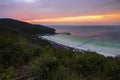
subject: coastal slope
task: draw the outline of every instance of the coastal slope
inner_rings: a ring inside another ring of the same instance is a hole
[[[42,25],[32,24],[25,22],[17,20],[7,18],[3,18],[1,19],[0,20],[0,28],[5,28],[10,29],[14,31],[19,31],[24,33],[33,34],[45,34],[49,33],[50,34],[54,34],[55,33],[55,29],[47,27]]]

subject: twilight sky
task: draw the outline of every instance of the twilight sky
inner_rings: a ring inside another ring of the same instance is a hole
[[[0,18],[11,18],[25,21],[33,23],[48,24],[84,24],[89,25],[89,24],[93,25],[100,24],[106,25],[107,24],[109,25],[120,24],[120,0],[0,0]]]

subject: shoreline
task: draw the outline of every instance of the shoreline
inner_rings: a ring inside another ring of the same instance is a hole
[[[106,53],[101,50],[98,49],[96,49],[92,46],[91,45],[87,45],[87,47],[89,47],[89,48],[84,48],[84,47],[80,49],[80,48],[77,48],[67,45],[60,42],[57,42],[58,41],[50,40],[51,39],[45,38],[45,36],[38,36],[38,38],[44,39],[43,40],[47,40],[48,42],[50,42],[51,45],[56,48],[69,49],[76,52],[87,52],[88,50],[89,52],[95,52],[98,54],[105,56],[105,57],[116,57],[116,56],[120,56],[116,54],[115,56],[114,54],[111,53],[111,54],[110,53],[109,54],[107,52]],[[48,36],[48,35],[47,35]],[[90,49],[89,49],[90,48]]]

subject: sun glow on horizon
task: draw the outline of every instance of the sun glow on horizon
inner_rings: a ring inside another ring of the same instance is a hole
[[[105,18],[102,16],[79,16],[75,17],[70,17],[56,18],[52,18],[44,19],[30,20],[25,20],[28,22],[65,22],[78,21],[85,21],[89,19],[95,20],[99,20]]]
[[[34,22],[32,23],[36,22],[34,23],[39,22],[43,23],[46,22],[44,23],[48,22],[51,23],[49,22],[63,23],[63,22],[66,23],[74,22],[72,23],[76,22],[74,23],[78,22],[76,23],[87,22],[93,22],[106,21],[110,21],[111,20],[112,21],[114,19],[119,19],[120,21],[120,14],[105,14],[103,15],[94,15],[80,16],[68,17],[54,18],[49,18],[41,19],[27,20],[24,21],[28,22]]]

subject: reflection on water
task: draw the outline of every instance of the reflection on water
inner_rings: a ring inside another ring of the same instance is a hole
[[[55,26],[50,26],[56,29],[57,31],[55,32],[71,32],[72,34],[72,35],[80,37],[84,37],[99,36],[103,36],[103,38],[107,39],[105,38],[116,40],[114,39],[120,40],[120,35],[119,37],[120,33],[120,26],[59,26],[61,25],[57,26],[53,25]]]

